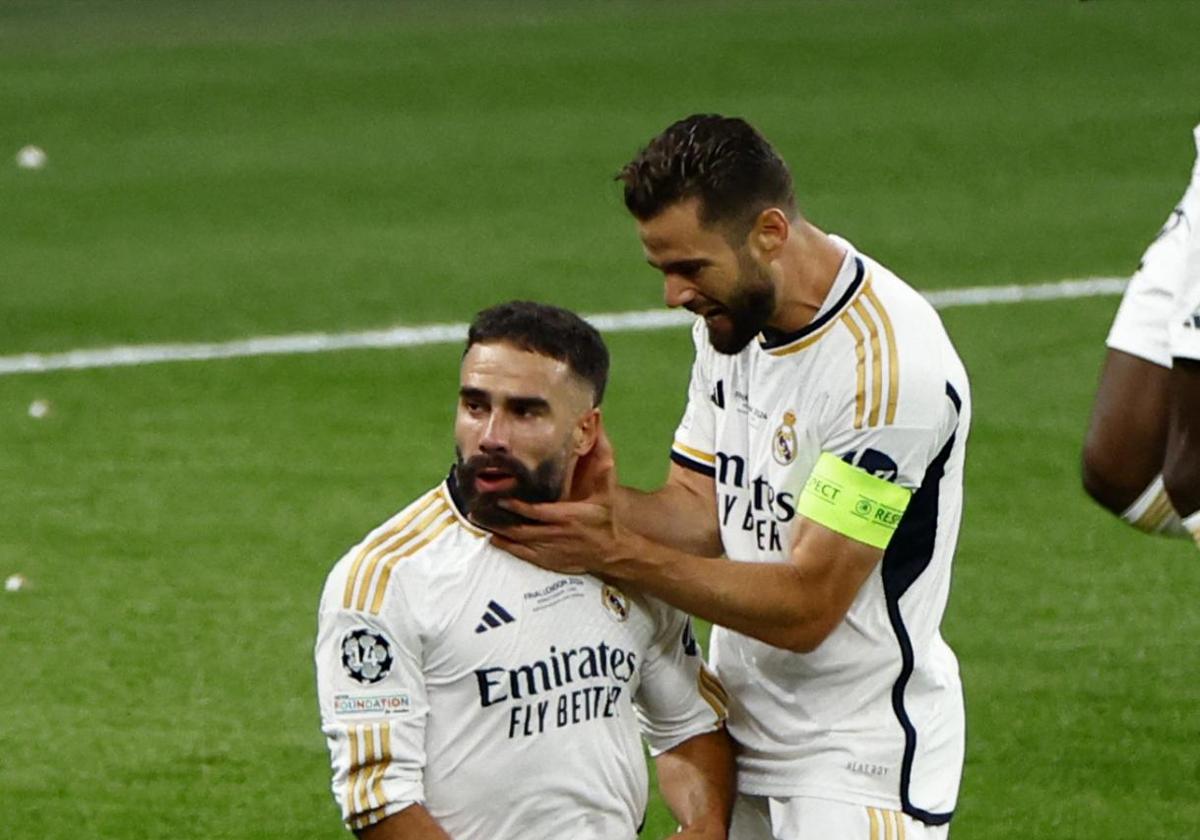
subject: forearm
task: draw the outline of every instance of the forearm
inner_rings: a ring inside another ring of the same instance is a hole
[[[752,563],[692,554],[659,544],[639,535],[630,535],[620,543],[619,554],[604,565],[604,576],[629,583],[697,617],[782,648],[803,651],[813,650],[833,629],[843,612],[831,617],[830,605],[836,600],[821,580],[808,578],[799,567],[787,562]]]
[[[655,542],[689,553],[707,557],[717,557],[723,552],[719,531],[715,526],[716,519],[710,503],[680,486],[668,484],[651,493],[623,486],[616,488],[614,511],[616,518],[626,527],[638,534]]]
[[[371,826],[356,832],[360,840],[451,840],[450,836],[442,829],[421,803],[416,803]]]
[[[718,731],[694,737],[672,749],[657,756],[655,760],[660,790],[667,805],[681,826],[689,835],[708,838],[725,838],[734,799],[735,777],[732,745],[723,727]]]
[[[1181,516],[1186,517],[1200,510],[1200,361],[1175,359],[1170,379],[1171,399],[1168,437],[1163,470],[1164,485],[1174,507]]]

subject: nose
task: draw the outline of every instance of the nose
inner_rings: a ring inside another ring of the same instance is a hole
[[[507,423],[503,417],[503,412],[494,410],[489,413],[479,443],[479,449],[485,454],[508,453],[508,432]]]
[[[679,275],[673,274],[667,274],[664,278],[664,303],[669,307],[674,308],[686,305],[696,298],[696,289],[689,281]]]

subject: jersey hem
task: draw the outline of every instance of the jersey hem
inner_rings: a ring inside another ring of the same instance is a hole
[[[899,797],[871,795],[866,793],[808,785],[778,787],[767,784],[759,785],[739,779],[738,793],[783,799],[798,797],[809,797],[853,805],[899,811],[929,825],[941,825],[949,823],[955,812],[953,807],[947,812],[932,812],[911,806],[903,806]]]

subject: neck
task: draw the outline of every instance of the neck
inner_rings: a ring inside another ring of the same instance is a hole
[[[781,255],[776,264],[779,275],[777,285],[777,302],[775,311],[768,325],[781,332],[793,332],[802,328],[812,321],[831,289],[845,256],[845,251],[826,234],[805,220],[801,219],[794,223]]]

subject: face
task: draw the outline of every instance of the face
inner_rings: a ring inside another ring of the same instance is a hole
[[[590,432],[598,413],[592,408],[590,387],[573,373],[566,363],[501,342],[473,345],[464,357],[460,375],[460,389],[455,428],[457,454],[456,479],[472,519],[489,528],[514,523],[520,518],[496,505],[501,498],[512,497],[533,503],[562,499],[566,480],[576,461],[591,445]]]
[[[638,230],[648,262],[664,274],[664,300],[669,307],[683,307],[704,317],[711,344],[719,353],[734,354],[740,352],[768,323],[775,309],[775,286],[770,272],[754,258],[745,244],[735,249],[717,227],[706,227],[699,218],[699,200],[691,199],[670,206],[651,219],[638,222]]]

